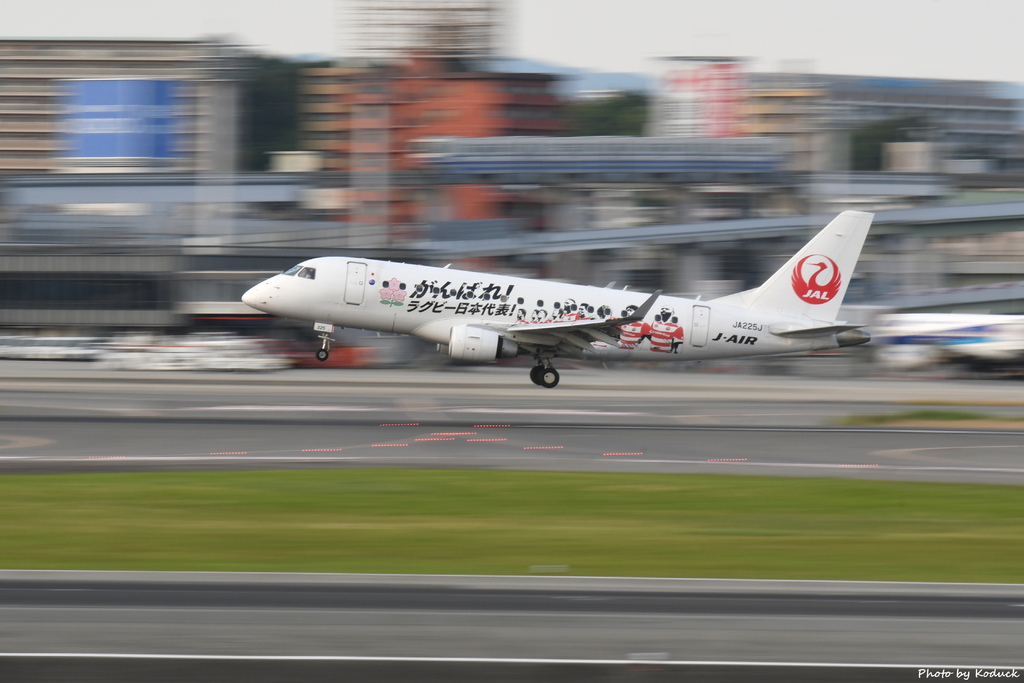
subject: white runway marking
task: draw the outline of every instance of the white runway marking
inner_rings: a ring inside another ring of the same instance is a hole
[[[657,658],[601,659],[498,658],[476,657],[414,657],[390,656],[298,655],[224,655],[202,654],[163,654],[32,652],[0,652],[0,658],[106,659],[223,661],[314,662],[355,662],[432,663],[562,665],[594,665],[635,666],[639,664],[654,664],[677,667],[700,666],[795,668],[847,668],[862,669],[875,668],[916,670],[925,669],[937,670],[950,669],[979,669],[1011,672],[1020,670],[1020,667],[977,664],[921,664],[754,661],[704,660],[673,660]]]
[[[227,406],[205,406],[182,408],[176,409],[183,411],[241,411],[264,412],[362,412],[375,410],[374,408],[357,406],[324,406],[320,405],[308,406],[286,405],[229,405]]]
[[[726,465],[739,468],[746,467],[810,468],[825,469],[844,469],[853,467],[868,468],[880,470],[911,471],[941,471],[997,473],[1024,474],[1024,468],[997,468],[942,466],[907,466],[893,465],[845,463],[802,463],[738,461],[732,462],[701,460],[643,459],[622,459],[610,458],[606,461],[616,461],[632,463],[694,465]]]
[[[448,412],[459,413],[492,414],[519,414],[542,415],[590,415],[613,416],[642,416],[649,415],[649,413],[590,410],[555,409],[519,409],[511,408],[507,409],[487,408],[457,408],[448,410]]]

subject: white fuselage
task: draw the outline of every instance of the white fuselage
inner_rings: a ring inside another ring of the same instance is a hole
[[[594,359],[660,361],[727,358],[837,348],[834,335],[809,339],[776,336],[771,332],[806,327],[808,321],[723,304],[661,295],[643,320],[622,325],[618,339],[567,340],[550,324],[627,317],[651,296],[645,293],[367,259],[324,257],[312,259],[254,286],[242,299],[256,309],[278,316],[370,330],[408,334],[443,345],[448,344],[454,327],[465,326],[493,329],[525,348],[558,346],[559,354]],[[546,326],[545,330],[531,331],[529,325]]]

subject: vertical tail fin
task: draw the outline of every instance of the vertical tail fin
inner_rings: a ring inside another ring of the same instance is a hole
[[[713,300],[718,303],[781,315],[806,318],[810,320],[831,322],[836,319],[874,215],[866,212],[844,211],[832,221],[760,287]]]

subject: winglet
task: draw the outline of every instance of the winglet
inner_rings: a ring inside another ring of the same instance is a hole
[[[615,324],[619,325],[643,320],[653,307],[656,301],[664,290],[656,290],[635,312],[628,316],[618,318],[614,320]]]

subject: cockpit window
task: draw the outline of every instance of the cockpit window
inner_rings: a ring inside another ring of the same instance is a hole
[[[316,276],[316,269],[299,264],[283,272],[284,275],[295,276],[306,279],[314,280]]]

